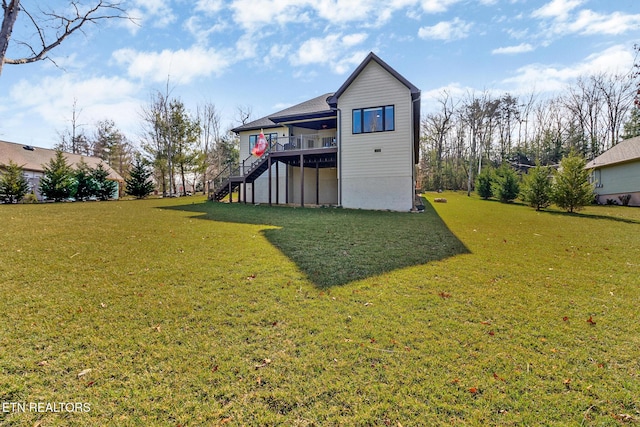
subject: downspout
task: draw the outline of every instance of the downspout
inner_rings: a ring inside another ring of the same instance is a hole
[[[412,126],[412,138],[413,146],[411,150],[412,164],[411,162],[412,172],[412,183],[413,187],[411,191],[412,193],[412,211],[416,211],[416,189],[417,185],[416,166],[416,153],[415,146],[416,138],[420,138],[419,132],[420,126],[417,127],[418,135],[416,135],[416,126]],[[416,99],[413,100],[412,105],[412,117],[415,121],[416,109],[416,103],[418,106],[421,101],[421,94],[419,94]]]
[[[338,151],[337,155],[338,185],[338,206],[342,206],[342,174],[341,161],[342,143],[341,139],[342,131],[342,126],[341,109],[337,108],[333,108],[337,113],[337,122],[338,126],[337,133],[337,143]]]

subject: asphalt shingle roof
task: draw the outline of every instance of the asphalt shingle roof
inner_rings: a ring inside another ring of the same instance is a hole
[[[55,157],[55,150],[45,148],[26,146],[22,144],[4,141],[0,141],[0,164],[8,164],[10,160],[20,166],[25,170],[39,172],[43,172],[43,165],[48,164],[51,159]],[[101,162],[104,168],[109,172],[108,178],[114,180],[123,182],[124,180],[117,172],[110,167],[101,159],[97,157],[83,156],[78,154],[64,153],[67,163],[72,166],[80,162],[81,158],[90,168],[96,168]],[[27,149],[24,147],[30,147],[33,149]]]
[[[238,127],[231,130],[234,132],[257,129],[279,127],[276,121],[272,120],[273,119],[283,121],[288,117],[293,117],[303,115],[309,115],[331,111],[331,109],[327,101],[334,93],[327,93],[288,108]]]
[[[585,168],[589,169],[636,160],[640,160],[640,137],[636,137],[627,139],[620,142],[605,152],[588,163]]]

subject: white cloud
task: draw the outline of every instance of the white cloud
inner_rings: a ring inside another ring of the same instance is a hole
[[[303,11],[304,7],[308,5],[309,0],[235,0],[231,3],[230,8],[233,12],[233,17],[234,21],[250,32],[255,32],[265,25],[270,24],[284,25],[291,22],[300,23],[308,22],[310,17]]]
[[[563,20],[566,19],[571,11],[582,4],[584,0],[553,0],[533,12],[532,16],[536,18],[551,18]]]
[[[421,4],[422,8],[425,12],[432,13],[438,13],[447,11],[449,7],[460,1],[461,0],[421,0]]]
[[[25,79],[19,81],[11,90],[9,95],[14,109],[20,112],[14,119],[32,123],[36,120],[40,122],[40,127],[48,125],[52,130],[48,136],[40,135],[39,139],[55,139],[57,131],[62,131],[69,122],[73,103],[76,99],[79,113],[78,122],[90,129],[97,120],[108,118],[114,120],[121,129],[128,130],[131,136],[137,128],[140,119],[136,113],[141,103],[134,97],[139,89],[137,85],[124,79],[116,77],[96,77],[84,79],[77,75],[68,73],[58,78],[48,77],[34,83]]]
[[[166,49],[160,52],[141,52],[130,49],[121,49],[113,52],[112,57],[118,64],[126,66],[128,75],[134,78],[142,80],[149,80],[155,82],[166,82],[168,78],[172,81],[179,84],[186,84],[198,77],[208,76],[222,73],[230,64],[230,55],[211,49],[207,49],[197,46],[173,51]]]
[[[472,26],[472,24],[464,21],[457,17],[450,21],[443,21],[433,26],[428,26],[420,28],[418,32],[418,36],[423,39],[432,39],[448,41],[465,38],[467,37]]]
[[[169,0],[132,0],[133,5],[127,8],[127,14],[133,21],[126,20],[121,22],[134,34],[138,32],[142,26],[150,25],[156,28],[164,28],[176,21],[176,16],[173,12]]]
[[[291,60],[291,64],[295,66],[302,66],[314,64],[325,64],[330,66],[335,73],[339,74],[343,74],[353,68],[353,66],[358,64],[364,59],[368,52],[364,50],[351,51],[351,49],[358,45],[362,44],[367,38],[367,34],[359,33],[344,35],[337,33],[321,38],[313,38],[306,41],[301,45]]]
[[[553,65],[533,64],[519,68],[515,77],[505,79],[504,83],[514,85],[517,91],[530,92],[532,88],[539,92],[553,92],[561,90],[578,77],[600,73],[628,73],[632,68],[634,59],[632,54],[625,46],[617,45],[600,52],[590,55],[580,62],[569,66],[559,67]]]
[[[223,8],[223,4],[222,0],[197,0],[195,7],[195,10],[201,12],[212,15],[220,12]]]
[[[600,34],[613,35],[619,35],[631,30],[637,30],[640,26],[640,14],[631,15],[618,12],[610,14],[601,14],[588,10],[583,10],[578,15],[575,21],[566,24],[566,27],[560,25],[558,30],[562,32],[580,33],[586,35]]]
[[[526,43],[519,44],[521,45],[503,47],[492,50],[491,54],[513,54],[524,53],[529,52],[534,50],[533,45]]]

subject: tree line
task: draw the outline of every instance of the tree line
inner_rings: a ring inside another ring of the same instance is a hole
[[[471,92],[457,100],[448,92],[443,92],[437,101],[438,109],[424,116],[421,123],[421,138],[418,186],[425,190],[440,190],[445,189],[474,191],[476,179],[485,168],[498,168],[504,164],[523,173],[537,165],[556,167],[571,151],[588,160],[593,159],[622,140],[640,135],[640,108],[634,100],[638,91],[637,73],[599,73],[580,77],[560,94],[550,98],[543,98],[536,95],[518,96],[508,93],[498,97],[487,92],[477,93]]]

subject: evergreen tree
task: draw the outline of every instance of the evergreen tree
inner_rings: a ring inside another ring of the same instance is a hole
[[[523,200],[538,211],[549,206],[551,202],[551,196],[552,184],[550,178],[550,171],[548,167],[544,167],[539,164],[537,164],[534,168],[530,169],[528,174],[524,181],[522,192],[521,196]]]
[[[579,210],[584,206],[590,204],[594,199],[594,190],[593,185],[589,183],[589,171],[585,169],[586,162],[584,158],[572,151],[569,155],[563,158],[560,165],[560,169],[554,174],[554,182],[552,188],[552,201],[561,208],[565,209],[569,212],[573,212]]]
[[[93,196],[97,196],[98,186],[93,177],[94,170],[89,167],[88,164],[81,159],[76,168],[74,175],[76,182],[76,191],[75,196],[76,200],[83,201]]]
[[[485,200],[491,198],[493,195],[493,184],[495,177],[493,169],[489,168],[484,168],[478,176],[476,180],[476,190],[479,196]]]
[[[129,173],[130,177],[126,181],[126,193],[140,199],[145,198],[154,191],[154,183],[149,179],[153,173],[147,169],[147,166],[143,160],[138,156],[137,156]]]
[[[502,203],[508,203],[516,199],[520,191],[519,178],[517,173],[510,167],[504,163],[496,173],[496,177],[493,184],[493,193]]]
[[[12,203],[19,202],[29,191],[29,184],[27,179],[25,178],[22,167],[10,160],[8,165],[0,165],[0,168],[5,170],[0,175],[0,199],[6,203]]]
[[[40,192],[44,197],[58,202],[74,196],[76,188],[76,182],[74,178],[74,172],[67,162],[61,150],[56,150],[56,156],[50,160],[48,164],[43,165],[44,175],[40,181]]]
[[[635,137],[640,136],[640,105],[635,105],[631,112],[629,119],[623,126],[624,130],[622,137],[622,139],[629,139]]]
[[[92,171],[92,178],[96,185],[96,189],[95,196],[100,200],[105,201],[115,197],[117,193],[118,185],[115,181],[108,179],[109,172],[103,167],[102,162]]]

